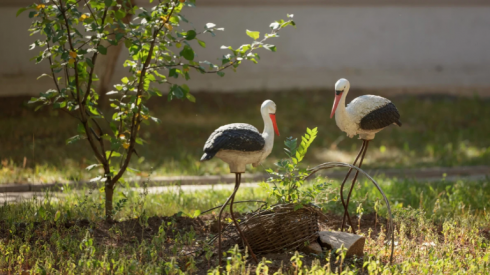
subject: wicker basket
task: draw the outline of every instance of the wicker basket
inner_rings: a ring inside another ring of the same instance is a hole
[[[318,210],[311,206],[305,206],[294,211],[294,204],[286,204],[284,205],[278,205],[269,210],[263,211],[255,214],[245,219],[240,226],[252,249],[257,254],[281,252],[298,248],[308,242],[314,242],[318,237],[319,228],[318,223]]]

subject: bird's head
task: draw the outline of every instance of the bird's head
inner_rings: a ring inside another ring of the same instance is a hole
[[[276,112],[276,104],[271,100],[265,100],[261,106],[261,113],[264,115],[268,115],[270,118],[272,122],[274,129],[275,133],[279,136],[280,136],[276,122],[275,114]]]
[[[348,92],[349,88],[350,88],[350,84],[348,80],[344,78],[342,78],[338,80],[335,85],[335,97],[333,106],[330,118],[334,118],[333,117],[344,92]]]

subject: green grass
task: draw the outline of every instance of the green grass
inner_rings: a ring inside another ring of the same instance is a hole
[[[161,119],[163,124],[142,127],[141,136],[149,143],[136,147],[141,158],[135,158],[130,166],[140,170],[143,177],[153,169],[153,175],[200,175],[229,173],[226,165],[218,159],[203,163],[199,162],[204,142],[212,131],[223,124],[238,122],[251,123],[261,131],[263,124],[258,108],[264,99],[273,99],[278,106],[277,120],[281,136],[276,138],[273,152],[263,166],[255,169],[249,168],[249,172],[262,172],[279,158],[283,157],[283,141],[290,136],[299,137],[307,127],[319,127],[319,134],[304,162],[308,165],[315,165],[327,161],[352,162],[360,144],[360,140],[347,138],[335,125],[335,121],[329,118],[333,96],[333,91],[310,92],[213,94],[209,93],[197,93],[197,103],[176,101],[170,102],[159,99],[149,105],[153,115]],[[403,127],[392,126],[382,131],[371,144],[365,162],[365,168],[395,168],[441,166],[487,165],[490,161],[490,149],[487,138],[490,134],[490,117],[489,100],[475,97],[461,98],[439,96],[415,97],[406,96],[391,98],[400,111]],[[87,179],[99,171],[93,171],[92,175],[85,173],[84,168],[95,162],[87,142],[81,141],[73,145],[65,145],[66,139],[76,134],[76,121],[65,114],[51,111],[34,112],[25,106],[26,98],[3,99],[0,115],[0,161],[0,183],[35,183]],[[347,101],[355,97],[354,92]]]
[[[189,256],[182,252],[191,247],[202,247],[211,251],[204,243],[210,232],[195,234],[194,229],[175,228],[179,216],[191,217],[224,201],[231,190],[211,190],[195,192],[182,192],[177,185],[172,191],[159,194],[137,192],[133,189],[122,187],[117,190],[116,198],[118,223],[106,224],[103,220],[103,194],[99,189],[77,192],[66,188],[60,200],[47,193],[44,197],[16,204],[4,204],[0,209],[0,273],[67,274],[179,274],[180,270],[189,273],[215,268],[213,260],[209,261],[205,255]],[[378,181],[392,203],[397,231],[394,264],[388,265],[389,249],[385,242],[386,232],[357,231],[366,237],[365,256],[358,259],[346,258],[343,268],[344,274],[477,274],[486,274],[490,267],[490,216],[486,211],[490,205],[489,180],[448,182],[443,179],[435,182],[423,182],[382,178]],[[375,209],[380,197],[369,182],[362,180],[354,196],[351,214],[365,215],[376,210],[379,216],[385,216],[386,210],[382,203]],[[329,274],[329,255],[320,255],[311,263],[295,261],[294,265],[286,260],[281,274],[294,274],[296,268],[302,269],[304,274]],[[329,181],[332,189],[318,197],[316,203],[332,214],[340,213],[341,207],[336,194],[340,182]],[[267,197],[264,190],[258,187],[240,188],[236,200],[262,200]],[[242,274],[250,266],[244,263],[243,255],[230,251],[228,261],[231,274]],[[163,218],[148,237],[131,239],[126,235],[130,226],[136,227],[134,234],[144,236],[157,216],[171,216],[173,218]],[[249,211],[256,208],[255,203],[236,205],[239,211]],[[86,221],[89,225],[77,227],[78,221]],[[323,178],[317,178],[312,184],[324,182]],[[264,269],[271,264],[264,261],[263,274],[267,274]],[[294,254],[285,254],[286,259],[293,258]],[[68,223],[75,225],[67,228]]]

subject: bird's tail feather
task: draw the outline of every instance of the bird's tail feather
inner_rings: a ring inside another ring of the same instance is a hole
[[[402,126],[402,125],[401,121],[397,120],[395,123],[400,127]]]

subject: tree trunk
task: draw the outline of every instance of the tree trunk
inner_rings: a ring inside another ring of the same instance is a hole
[[[106,194],[105,202],[106,220],[108,221],[112,221],[113,217],[113,203],[114,187],[114,183],[110,182],[111,183],[108,182],[105,187],[105,196]]]
[[[96,67],[97,75],[101,76],[100,77],[100,81],[98,89],[99,99],[99,104],[102,108],[106,108],[108,105],[107,92],[109,92],[111,88],[111,84],[117,62],[121,52],[123,44],[124,44],[122,39],[116,46],[112,46],[108,48],[107,55],[103,56],[99,56],[99,63],[100,65]],[[122,20],[125,24],[129,23],[132,17],[131,14],[127,14]],[[108,39],[114,39],[116,35],[111,35]],[[131,5],[134,6],[135,4],[135,0],[131,0]],[[118,3],[121,4],[121,0],[118,0]],[[108,44],[104,46],[109,46]]]

